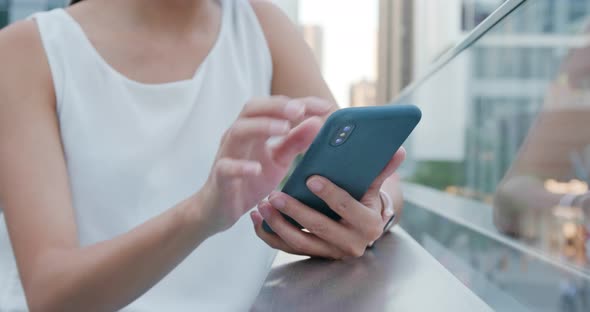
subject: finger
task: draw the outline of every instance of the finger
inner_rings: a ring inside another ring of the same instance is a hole
[[[260,213],[276,234],[279,237],[292,249],[297,253],[319,257],[332,258],[339,258],[343,255],[338,249],[314,235],[303,231],[296,227],[285,219],[279,212],[270,205],[268,201],[264,201],[259,204],[258,209]]]
[[[364,205],[358,201],[347,192],[336,185],[324,177],[317,176],[313,176],[306,181],[308,189],[321,199],[348,224],[349,224],[357,231],[359,231],[369,242],[375,239],[382,233],[380,232],[382,220],[380,214]]]
[[[298,99],[305,104],[306,109],[305,116],[309,117],[314,116],[325,116],[338,109],[337,103],[316,97],[307,97]]]
[[[232,178],[248,176],[255,176],[260,175],[262,171],[262,167],[260,163],[256,161],[247,160],[239,159],[226,158],[222,158],[217,160],[214,167],[214,171],[216,175],[222,178]]]
[[[249,214],[253,223],[256,234],[260,238],[270,246],[274,249],[281,250],[293,254],[300,254],[296,250],[292,248],[277,235],[275,235],[268,233],[262,228],[262,224],[264,220],[258,211],[253,211]]]
[[[381,211],[381,216],[383,221],[388,222],[389,222],[391,218],[395,215],[395,212],[393,208],[393,201],[388,193],[384,192],[379,192],[378,195],[380,202],[381,200],[381,205],[383,208]]]
[[[297,155],[304,152],[309,147],[320,130],[323,123],[322,119],[318,117],[312,117],[307,119],[292,130],[289,133],[281,142],[271,148],[271,155],[273,160],[277,163],[283,166],[287,166],[290,165]]]
[[[294,121],[301,119],[305,114],[306,110],[306,106],[303,102],[283,96],[274,96],[269,98],[261,98],[252,100],[245,105],[240,115],[243,117],[270,117],[284,119]]]
[[[373,237],[367,238],[360,235],[353,229],[349,229],[342,224],[329,218],[323,214],[305,205],[288,195],[280,192],[273,192],[269,197],[269,201],[273,208],[277,209],[295,220],[312,234],[318,237],[339,249],[349,256],[358,257],[362,255],[368,242],[375,239]]]
[[[239,139],[244,139],[252,137],[265,140],[273,136],[278,136],[288,134],[292,127],[288,121],[278,119],[263,117],[255,117],[253,118],[242,118],[237,120],[226,132],[226,139],[232,140]]]
[[[364,196],[362,201],[367,197],[371,197],[376,196],[385,180],[394,174],[394,173],[404,161],[406,156],[406,151],[404,147],[400,147],[379,175],[370,186]]]

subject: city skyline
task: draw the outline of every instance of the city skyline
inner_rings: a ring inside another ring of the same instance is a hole
[[[356,0],[346,0],[338,1],[338,14],[333,14],[335,1],[300,0],[299,21],[301,25],[317,25],[323,29],[323,75],[338,103],[344,107],[350,105],[350,88],[356,82],[363,80],[376,80],[376,74],[375,68],[377,39],[377,0],[360,1]]]
[[[354,107],[363,106],[372,106],[377,105],[377,99],[376,92],[377,94],[376,86],[375,82],[364,79],[359,81],[352,83],[350,89],[350,105]]]

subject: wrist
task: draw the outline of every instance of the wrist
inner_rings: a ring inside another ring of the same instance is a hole
[[[389,195],[381,189],[379,192],[379,196],[381,204],[381,215],[385,225],[384,225],[382,234],[380,235],[382,236],[389,231],[392,226],[396,223],[396,216],[394,208],[393,201]],[[375,240],[374,242],[369,243],[368,247],[370,248],[374,246]]]
[[[205,186],[203,188],[188,198],[185,205],[183,205],[183,217],[185,225],[191,228],[196,229],[201,233],[207,236],[213,236],[216,232],[208,216],[212,206],[211,202],[212,202],[209,189]]]
[[[394,203],[390,195],[381,189],[379,193],[381,199],[383,211],[382,210],[382,215],[385,222],[386,222],[383,230],[386,232],[394,225],[396,220],[396,216],[394,207]]]

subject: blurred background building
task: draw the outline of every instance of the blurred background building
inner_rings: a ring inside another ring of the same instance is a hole
[[[580,17],[588,14],[588,1],[569,1],[537,0],[538,13],[546,17],[541,19],[535,14],[511,21],[489,33],[468,52],[453,61],[453,65],[447,68],[452,78],[430,84],[412,99],[421,104],[426,120],[412,138],[412,160],[418,164],[415,178],[419,182],[444,190],[450,185],[457,185],[461,187],[463,195],[490,201],[496,187],[512,163],[537,113],[544,102],[546,88],[556,74],[564,52],[581,42],[565,32],[581,22]],[[416,23],[417,33],[421,34],[415,41],[415,73],[418,77],[441,55],[500,5],[504,1],[469,1],[453,0],[442,3],[436,1],[420,0],[415,3],[417,20],[428,20],[429,23]],[[451,172],[446,180],[434,172]],[[430,134],[439,133],[439,137]]]
[[[366,79],[363,79],[351,85],[350,104],[352,106],[372,106],[377,105],[377,92],[375,83]]]
[[[414,76],[414,41],[415,37],[414,28],[414,20],[415,16],[414,4],[415,0],[379,0],[378,44],[377,59],[377,91],[376,102],[382,104],[386,103],[397,97],[402,89],[411,83]]]
[[[535,116],[546,100],[548,84],[554,80],[567,50],[578,47],[584,40],[585,34],[577,38],[568,32],[579,27],[580,23],[587,23],[583,18],[590,13],[589,1],[569,1],[537,0],[536,5],[543,20],[532,14],[509,22],[479,42],[473,50],[467,63],[469,68],[463,81],[468,92],[467,106],[463,109],[466,113],[465,171],[465,185],[477,193],[485,195],[492,194],[505,173],[514,160]]]

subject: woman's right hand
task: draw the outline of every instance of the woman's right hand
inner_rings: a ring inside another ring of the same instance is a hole
[[[222,138],[216,158],[207,181],[195,197],[200,204],[194,205],[200,220],[205,222],[208,232],[212,234],[228,229],[243,215],[276,188],[288,171],[295,157],[307,149],[320,129],[326,116],[336,108],[336,104],[317,98],[290,99],[283,96],[252,100],[247,103],[237,119],[225,133]],[[268,143],[268,138],[276,136],[284,137],[272,147]]]

